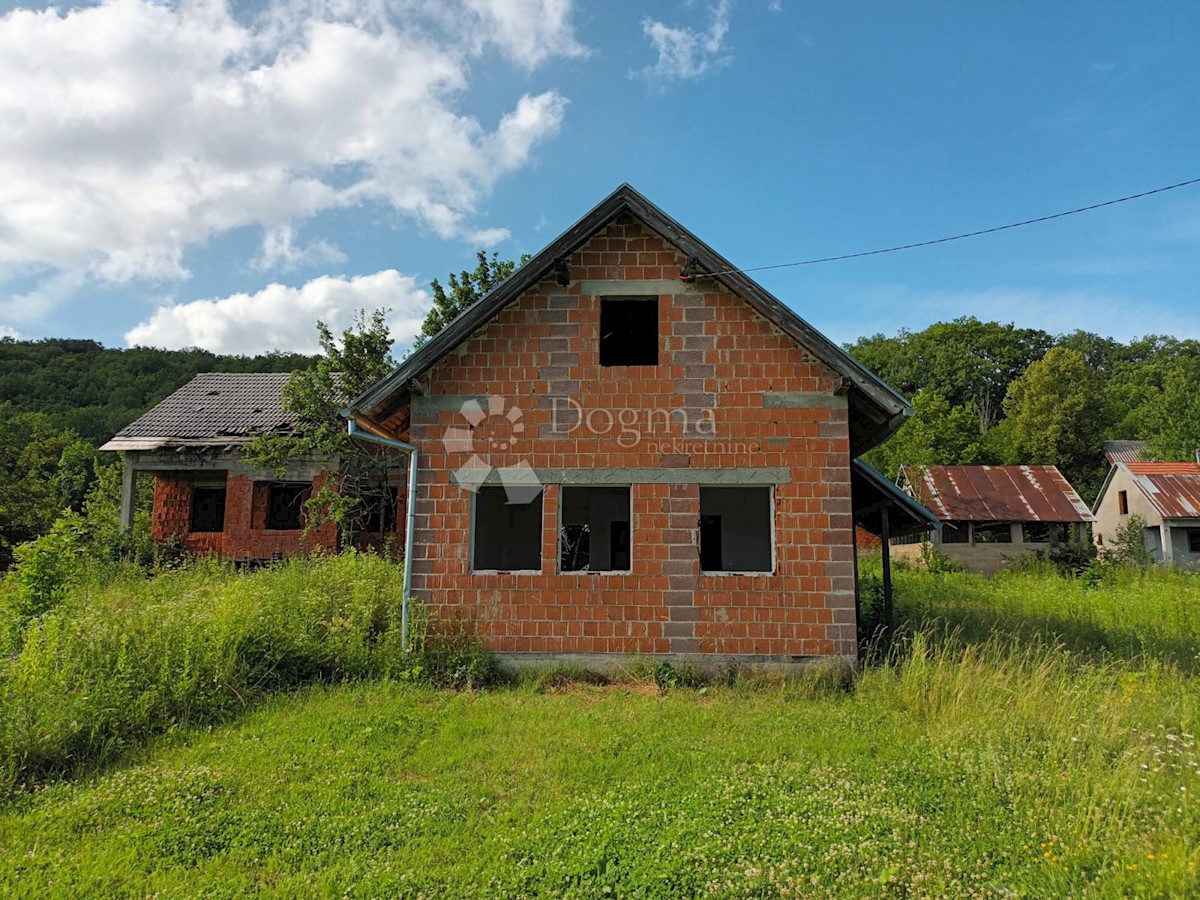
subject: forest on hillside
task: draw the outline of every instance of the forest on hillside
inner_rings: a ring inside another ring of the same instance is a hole
[[[1164,460],[1191,460],[1200,444],[1200,341],[1150,335],[1124,343],[1082,330],[1062,335],[967,317],[889,336],[876,333],[846,346],[850,354],[907,397],[917,412],[891,440],[870,452],[867,459],[893,478],[903,464],[1056,464],[1090,504],[1107,472],[1101,446],[1106,439],[1146,440],[1149,457]]]

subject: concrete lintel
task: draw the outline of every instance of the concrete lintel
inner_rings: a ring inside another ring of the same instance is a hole
[[[694,290],[693,286],[674,279],[661,279],[657,280],[584,280],[580,282],[582,296],[626,296],[630,297],[670,295],[680,294]]]
[[[476,401],[485,411],[488,407],[489,395],[482,395],[439,394],[412,397],[413,414],[424,413],[459,412],[465,402]]]
[[[199,471],[224,472],[231,476],[249,477],[258,480],[274,480],[278,478],[275,472],[256,468],[242,461],[238,450],[203,453],[192,451],[177,452],[172,449],[139,453],[133,462],[128,461],[131,454],[126,454],[126,464],[139,472]],[[307,481],[315,477],[323,471],[337,468],[338,461],[334,459],[323,461],[312,459],[297,459],[289,462],[281,480],[292,481]]]
[[[745,485],[791,483],[791,470],[784,467],[732,468],[625,468],[533,469],[537,482],[543,484],[585,485],[658,483],[677,484]],[[503,478],[520,479],[492,469],[480,482],[489,485],[502,483]]]
[[[801,392],[763,392],[763,404],[765,408],[813,408],[846,409],[848,404],[847,396],[821,393]]]

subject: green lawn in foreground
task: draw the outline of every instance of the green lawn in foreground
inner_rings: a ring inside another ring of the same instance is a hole
[[[995,579],[903,573],[897,578],[900,616],[914,629],[884,664],[867,665],[850,690],[831,674],[659,692],[650,682],[595,686],[546,679],[471,694],[380,681],[311,688],[258,701],[235,721],[212,729],[182,728],[45,789],[0,802],[0,895],[238,896],[256,890],[287,896],[735,896],[1193,896],[1200,893],[1200,747],[1196,578],[1165,574],[1098,585],[1032,575]],[[360,576],[366,610],[375,563],[350,561],[319,577]],[[301,571],[230,584],[258,604],[275,582]],[[179,584],[164,581],[163,609]]]
[[[261,888],[296,897],[311,894],[486,896],[493,895],[620,896],[970,895],[1183,894],[1198,891],[1198,749],[1190,736],[1200,703],[1194,683],[1160,669],[1070,671],[1069,663],[988,655],[926,656],[919,650],[904,672],[870,671],[852,696],[821,686],[669,691],[578,686],[540,691],[529,686],[462,695],[387,683],[312,689],[273,701],[233,726],[165,740],[137,763],[16,801],[0,818],[0,893],[234,895]]]

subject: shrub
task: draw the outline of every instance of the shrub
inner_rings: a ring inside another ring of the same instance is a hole
[[[14,551],[15,564],[6,579],[10,584],[3,596],[4,604],[3,616],[6,648],[11,651],[19,645],[22,634],[31,621],[54,608],[64,599],[70,586],[81,578],[83,570],[83,546],[78,516],[66,515],[55,522],[50,531],[36,539],[17,546]]]
[[[1153,565],[1154,559],[1150,551],[1146,548],[1144,535],[1146,526],[1145,520],[1135,513],[1122,525],[1117,528],[1109,545],[1100,552],[1100,558],[1106,566],[1122,567],[1145,571]]]

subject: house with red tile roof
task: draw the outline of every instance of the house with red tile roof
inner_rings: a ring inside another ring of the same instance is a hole
[[[992,573],[1017,557],[1060,543],[1086,539],[1087,527],[1094,519],[1085,502],[1054,465],[996,466],[929,466],[903,466],[899,486],[931,510],[942,523],[941,530],[928,536],[939,550],[969,571]],[[907,535],[894,538],[892,552],[899,557],[919,558],[921,538]]]
[[[1200,568],[1200,462],[1118,462],[1112,467],[1094,506],[1096,521],[1093,537],[1099,546],[1111,543],[1118,529],[1127,524],[1131,517],[1138,516],[1144,521],[1144,544],[1157,561],[1190,569]]]

